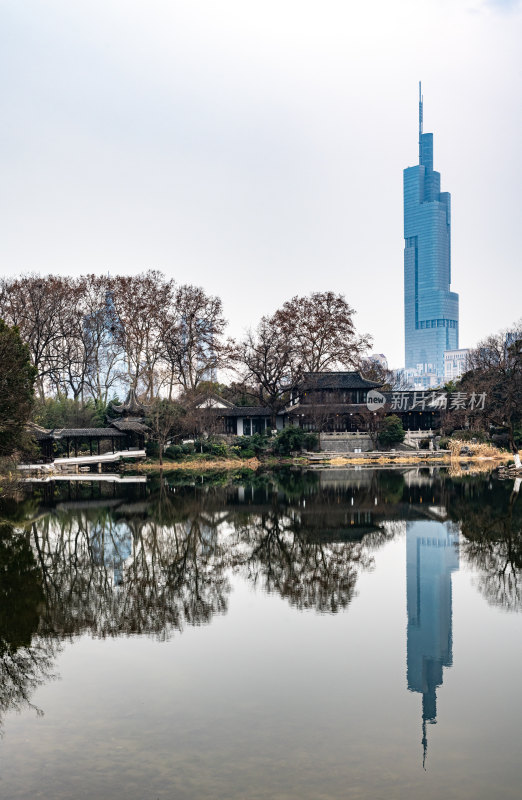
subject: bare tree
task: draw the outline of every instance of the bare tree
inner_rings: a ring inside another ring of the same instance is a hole
[[[207,295],[202,288],[190,285],[183,285],[176,290],[173,305],[164,320],[162,333],[163,355],[168,365],[170,375],[169,386],[169,397],[171,397],[174,386],[179,385],[186,391],[194,391],[202,381],[216,381],[217,369],[230,367],[236,359],[236,349],[232,340],[223,338],[227,324],[222,311],[222,303],[219,297]]]
[[[366,334],[361,336],[356,333],[353,318],[355,311],[348,303],[343,295],[329,291],[325,292],[315,292],[305,297],[296,296],[287,302],[274,314],[272,321],[291,346],[295,357],[300,359],[302,372],[317,372],[342,368],[357,368],[364,354],[371,344],[371,338]]]
[[[177,403],[164,399],[156,399],[151,405],[147,419],[154,439],[158,444],[160,466],[163,466],[163,456],[165,447],[168,441],[175,433],[179,433],[181,429],[181,419],[184,413],[183,408]]]
[[[115,338],[124,350],[127,370],[131,388],[137,390],[141,381],[147,399],[153,400],[156,390],[156,371],[160,361],[163,347],[161,337],[165,317],[171,305],[174,292],[174,284],[157,271],[150,271],[136,276],[115,276],[111,282],[111,299],[117,319],[114,333]]]
[[[257,385],[260,404],[265,405],[271,409],[271,426],[275,428],[275,419],[277,414],[286,404],[289,400],[291,389],[295,387],[300,376],[299,364],[295,358],[295,352],[293,344],[282,329],[274,322],[274,318],[263,317],[255,331],[250,330],[245,337],[240,346],[240,358],[246,372],[245,379]]]
[[[515,438],[515,429],[522,424],[522,319],[512,329],[489,336],[478,345],[469,355],[468,363],[470,370],[462,379],[461,385],[464,390],[473,392],[477,398],[484,393],[487,399],[482,410],[475,412],[475,416],[479,415],[483,425],[488,423],[506,429],[510,448],[514,456],[516,466],[520,468],[521,464],[518,448]]]
[[[33,365],[37,371],[36,385],[40,397],[44,399],[46,382],[50,379],[57,366],[56,361],[58,349],[63,340],[63,321],[71,301],[68,282],[61,278],[54,276],[25,275],[15,280],[3,280],[0,286],[0,316],[10,325],[16,325],[19,329],[22,340],[28,345]]]

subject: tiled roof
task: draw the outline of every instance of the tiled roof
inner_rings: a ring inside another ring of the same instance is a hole
[[[143,403],[137,398],[136,391],[131,388],[124,403],[117,405],[113,405],[112,407],[115,412],[125,415],[132,416],[144,416],[148,411],[149,407]]]
[[[369,389],[381,386],[381,383],[370,381],[362,377],[359,372],[354,371],[350,372],[326,372],[304,373],[300,388],[302,391],[316,389]]]
[[[121,438],[127,435],[123,432],[111,427],[112,428],[83,428],[61,429],[54,429],[47,432],[36,431],[31,434],[38,440],[51,439],[86,438]]]
[[[204,409],[217,407],[211,404],[213,403],[217,403],[227,408],[233,408],[235,407],[233,403],[215,394],[210,393],[198,396],[194,401],[195,408],[202,408]]]
[[[149,427],[141,422],[137,419],[131,418],[123,418],[112,421],[111,426],[119,431],[126,432],[144,433],[148,431]]]
[[[297,415],[318,416],[321,414],[333,414],[360,413],[368,410],[366,403],[356,404],[341,404],[327,403],[323,404],[309,403],[303,403],[287,407],[286,412],[289,416]]]
[[[259,406],[234,406],[230,408],[211,408],[203,409],[208,413],[210,412],[214,415],[228,417],[254,417],[258,416],[267,417],[271,416],[272,412],[270,408]]]

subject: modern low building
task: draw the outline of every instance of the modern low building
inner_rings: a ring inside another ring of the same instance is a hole
[[[468,362],[470,350],[467,348],[462,348],[463,349],[445,351],[444,356],[444,378],[445,382],[456,380],[462,376],[468,369]]]
[[[440,386],[444,383],[444,379],[440,377],[435,365],[427,363],[417,365],[415,369],[405,369],[402,375],[409,388],[414,389],[424,389],[422,390],[434,389]]]

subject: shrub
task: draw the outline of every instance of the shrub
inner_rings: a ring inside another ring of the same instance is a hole
[[[255,455],[258,455],[268,450],[271,442],[271,438],[265,434],[256,433],[250,436],[237,437],[234,441],[234,447],[237,448],[241,457],[252,457],[252,455],[244,456],[244,451],[247,450]]]
[[[184,454],[183,446],[179,445],[171,445],[165,449],[165,456],[170,459],[174,460],[178,460],[182,458]]]
[[[252,449],[251,449],[246,448],[241,451],[240,456],[243,459],[248,459],[253,458],[256,456],[256,452]]]
[[[226,457],[228,454],[228,450],[227,446],[224,441],[220,440],[216,440],[209,443],[207,452],[216,457]]]
[[[159,458],[159,446],[157,442],[153,441],[148,441],[145,448],[147,457],[152,458]]]
[[[382,428],[378,435],[378,439],[380,444],[385,447],[390,446],[396,443],[401,443],[405,437],[405,433],[400,418],[396,415],[391,415],[384,418]]]
[[[277,434],[273,441],[273,451],[280,455],[289,455],[290,453],[304,449],[316,449],[318,446],[318,438],[317,434],[307,432],[300,428],[291,426],[284,429]]]

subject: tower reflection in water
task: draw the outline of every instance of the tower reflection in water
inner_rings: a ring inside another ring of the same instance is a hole
[[[452,666],[452,593],[451,574],[459,568],[458,536],[451,528],[450,523],[427,521],[407,522],[407,612],[408,616],[407,639],[407,676],[408,690],[422,693],[422,727],[423,765],[425,765],[427,750],[427,723],[435,723],[437,714],[436,701],[436,691],[443,681],[443,667]]]

